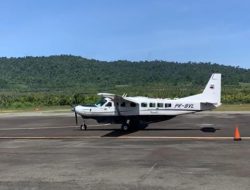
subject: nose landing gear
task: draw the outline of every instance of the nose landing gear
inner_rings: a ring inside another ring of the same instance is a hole
[[[87,125],[84,123],[80,125],[80,129],[81,131],[86,130],[87,130]]]

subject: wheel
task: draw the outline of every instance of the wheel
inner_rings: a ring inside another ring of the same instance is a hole
[[[128,131],[129,129],[129,125],[127,124],[122,124],[121,129],[123,131]]]
[[[85,123],[81,125],[80,128],[81,131],[86,130],[87,130],[87,125]]]
[[[82,125],[80,125],[80,129],[81,131],[84,130],[84,126]]]

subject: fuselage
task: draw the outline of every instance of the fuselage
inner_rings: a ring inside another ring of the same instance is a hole
[[[126,100],[120,101],[114,101],[109,98],[104,98],[99,103],[92,106],[88,106],[80,105],[75,107],[75,112],[80,115],[84,118],[92,118],[98,121],[108,120],[110,123],[110,120],[121,120],[122,118],[127,119],[132,118],[136,118],[140,120],[160,120],[160,121],[168,119],[174,117],[178,115],[191,113],[200,111],[206,109],[208,110],[214,108],[209,105],[205,106],[205,105],[199,102],[192,101],[183,101],[180,99],[165,99],[142,97],[126,97]]]

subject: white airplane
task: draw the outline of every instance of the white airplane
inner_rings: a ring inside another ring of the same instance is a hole
[[[188,114],[207,110],[211,110],[221,105],[221,73],[214,73],[211,77],[202,93],[182,98],[176,99],[165,99],[142,97],[128,97],[125,95],[121,96],[113,94],[107,93],[101,93],[97,94],[102,97],[101,100],[94,105],[90,106],[79,105],[74,107],[72,111],[76,112],[75,113],[76,125],[77,123],[77,115],[79,115],[83,118],[83,122],[80,127],[81,130],[86,130],[87,126],[84,119],[95,119],[99,123],[112,123],[121,124],[121,129],[125,131],[138,126],[140,122],[146,122],[150,123],[154,122],[158,122],[170,119],[176,116],[184,114]]]

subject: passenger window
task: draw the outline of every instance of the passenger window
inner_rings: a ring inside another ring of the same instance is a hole
[[[160,108],[162,108],[163,107],[163,103],[157,103],[157,107]]]
[[[155,103],[150,103],[149,106],[151,107],[155,107]]]
[[[136,104],[132,102],[130,104],[131,107],[136,107]]]
[[[171,105],[170,103],[165,103],[165,107],[167,108],[172,106]]]
[[[141,103],[141,107],[147,107],[147,103]]]
[[[125,101],[124,103],[123,101],[120,106],[123,107],[127,106],[126,105]]]
[[[110,102],[109,101],[106,105],[106,107],[112,107],[112,103]]]

